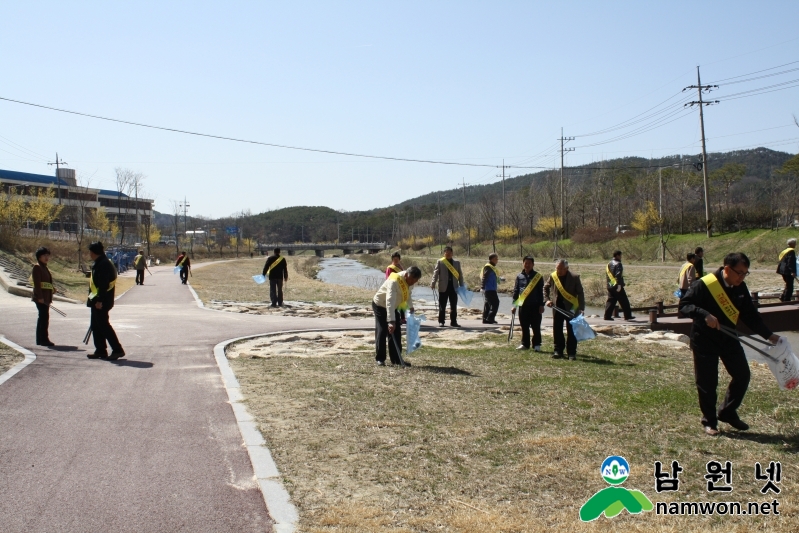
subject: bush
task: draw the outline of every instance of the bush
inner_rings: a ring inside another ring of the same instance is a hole
[[[586,244],[603,243],[613,240],[616,236],[615,232],[610,227],[583,227],[576,230],[571,239],[576,243]]]

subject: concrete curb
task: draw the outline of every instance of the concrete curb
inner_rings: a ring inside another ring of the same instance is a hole
[[[4,383],[34,361],[36,359],[36,355],[32,352],[14,343],[0,334],[0,342],[21,353],[25,356],[24,360],[11,368],[0,376],[0,386]]]
[[[276,533],[292,533],[296,530],[299,514],[283,484],[281,476],[254,418],[247,410],[239,383],[225,355],[226,347],[233,343],[248,339],[295,333],[306,333],[355,330],[373,330],[373,327],[346,327],[348,328],[292,330],[251,335],[231,339],[221,342],[214,347],[214,355],[222,377],[241,434],[246,447],[261,491],[268,511],[275,523],[273,528]]]
[[[187,285],[197,304],[199,308],[204,309],[205,306],[193,288],[190,282],[188,282]]]

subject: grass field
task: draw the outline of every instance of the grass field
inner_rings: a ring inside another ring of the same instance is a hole
[[[702,435],[689,351],[610,340],[595,340],[580,346],[578,362],[554,361],[547,354],[519,353],[510,347],[486,350],[476,345],[457,350],[424,348],[411,356],[413,368],[375,367],[371,350],[365,347],[346,356],[315,358],[281,357],[231,359],[231,363],[300,514],[302,532],[386,532],[671,531],[797,531],[799,475],[799,405],[794,392],[781,392],[764,366],[753,367],[752,385],[739,414],[753,426],[750,432],[725,431],[719,439]],[[598,470],[607,455],[623,455],[631,463],[631,475],[624,487],[642,490],[654,503],[668,501],[773,501],[759,493],[762,483],[754,480],[754,462],[782,461],[780,516],[704,517],[659,517],[653,512],[637,516],[623,515],[586,524],[578,520],[579,507],[605,485]],[[708,460],[733,461],[733,493],[706,493],[705,466]],[[683,468],[680,492],[658,494],[654,488],[654,462],[678,460]],[[551,338],[545,337],[544,349],[551,349]],[[728,383],[722,369],[720,389]],[[504,338],[487,339],[504,344]]]
[[[6,345],[0,342],[0,376],[9,369],[24,359],[24,356]]]

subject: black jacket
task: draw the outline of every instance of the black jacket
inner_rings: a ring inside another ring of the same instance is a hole
[[[783,257],[778,266],[777,273],[786,276],[796,275],[796,251],[788,251]]]
[[[693,323],[690,335],[692,349],[714,353],[727,350],[732,345],[739,344],[737,340],[730,337],[721,331],[708,327],[704,319],[710,314],[716,317],[722,325],[732,328],[737,327],[727,317],[715,300],[706,284],[699,279],[692,283],[687,292],[679,302],[679,309],[681,313],[692,318]],[[740,313],[739,318],[747,327],[767,340],[773,334],[764,324],[760,315],[753,303],[746,284],[742,283],[736,287],[725,287],[721,267],[714,274],[730,299]]]
[[[522,307],[526,308],[531,307],[537,308],[544,305],[543,289],[544,281],[543,274],[541,278],[538,282],[524,302]],[[528,276],[523,269],[516,277],[512,298],[514,302],[525,289],[530,281],[538,273],[533,269]]]
[[[90,297],[87,301],[87,306],[92,307],[95,303],[100,302],[103,304],[103,309],[110,310],[114,304],[114,297],[115,291],[114,287],[109,288],[111,282],[115,281],[117,277],[117,273],[113,264],[105,254],[101,254],[92,265],[91,270],[92,280],[97,289],[97,295],[94,299]],[[89,291],[91,295],[91,287]]]
[[[607,266],[610,271],[614,276],[616,280],[616,284],[622,287],[626,286],[625,285],[623,274],[623,266],[621,262],[613,259]],[[611,284],[610,278],[608,277],[606,272],[605,274],[607,287],[615,289]]]
[[[708,273],[703,270],[703,258],[697,257],[696,256],[694,264],[694,267],[697,273],[697,278],[701,278]]]
[[[269,272],[269,279],[280,279],[281,277],[285,280],[289,279],[288,278],[288,274],[287,263],[285,258]],[[283,256],[272,255],[268,257],[264,266],[262,273],[265,276],[270,267],[278,258]]]

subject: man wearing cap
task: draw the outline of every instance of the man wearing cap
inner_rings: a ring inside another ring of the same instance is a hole
[[[457,290],[464,282],[460,262],[453,260],[453,250],[450,246],[444,247],[444,257],[438,260],[435,266],[432,276],[431,288],[434,288],[438,283],[439,301],[439,326],[443,327],[445,324],[446,312],[446,305],[448,300],[450,305],[450,325],[453,327],[461,327],[457,321],[457,305],[458,299]]]
[[[625,284],[623,276],[623,266],[621,262],[622,252],[618,250],[613,252],[613,259],[606,265],[606,279],[608,296],[605,306],[604,320],[613,320],[612,314],[617,302],[621,305],[625,319],[629,321],[635,318],[632,314],[630,304],[625,289]]]
[[[125,353],[109,320],[109,313],[114,305],[115,282],[118,275],[114,266],[105,254],[103,245],[100,241],[89,244],[89,253],[92,260],[89,294],[87,305],[91,310],[91,327],[94,340],[95,352],[86,356],[91,359],[106,358],[113,360],[124,357]],[[108,355],[106,343],[111,346],[112,352]]]
[[[38,312],[38,318],[36,330],[36,344],[40,346],[56,346],[49,338],[49,311],[53,296],[56,291],[53,283],[53,279],[47,265],[50,259],[51,253],[46,247],[39,247],[35,254],[37,260],[37,264],[33,266],[31,277],[33,288],[32,300],[35,302]]]
[[[406,270],[391,274],[382,285],[373,298],[372,307],[375,318],[375,330],[376,362],[377,366],[385,366],[386,352],[386,343],[390,335],[391,339],[388,343],[388,352],[392,363],[397,365],[402,364],[400,357],[402,348],[401,317],[401,312],[407,310],[413,312],[411,296],[411,288],[421,277],[421,271],[417,266],[412,266]],[[409,362],[405,362],[405,366],[410,366]]]
[[[133,264],[134,268],[136,271],[136,277],[135,279],[136,285],[143,285],[144,280],[144,276],[146,265],[146,261],[143,254],[145,253],[141,250],[139,250],[137,255],[134,257]]]
[[[271,307],[283,307],[283,284],[288,280],[288,273],[287,264],[285,258],[280,255],[281,251],[280,248],[273,248],[274,255],[268,257],[263,268],[262,274],[269,279],[270,287],[270,293]]]

